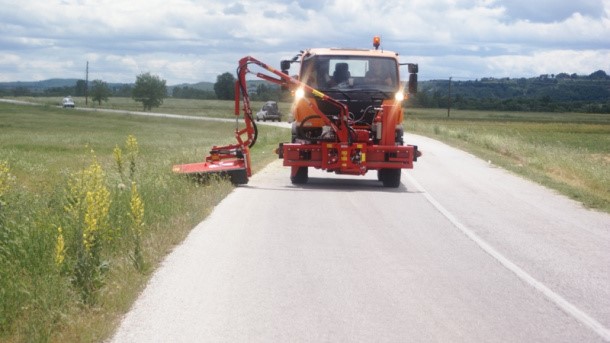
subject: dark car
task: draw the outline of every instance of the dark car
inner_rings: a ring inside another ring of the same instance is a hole
[[[269,120],[274,121],[276,120],[280,123],[282,115],[279,111],[277,103],[274,101],[267,101],[256,115],[256,120],[258,121],[262,120],[265,121]]]

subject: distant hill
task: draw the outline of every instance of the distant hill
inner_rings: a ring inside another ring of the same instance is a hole
[[[27,89],[34,93],[39,93],[52,88],[59,88],[74,87],[79,79],[47,79],[49,80],[33,81],[26,81],[4,82],[0,82],[0,90],[8,90],[20,88]],[[121,87],[125,85],[131,85],[133,84],[119,83],[107,83],[112,88],[117,88]]]
[[[4,82],[0,82],[0,89],[8,89],[25,88],[30,90],[33,92],[41,92],[45,90],[45,89],[63,87],[74,87],[78,79],[47,79],[49,80],[35,81],[28,81]]]
[[[29,89],[33,93],[43,92],[48,89],[55,88],[74,87],[79,79],[47,79],[49,80],[33,81],[24,81],[4,82],[0,82],[0,90],[9,90],[19,88]],[[209,91],[213,91],[214,83],[210,82],[198,82],[200,83],[188,84],[183,84],[168,86],[170,90],[177,86],[186,87]],[[108,85],[112,88],[119,88],[123,86],[133,86],[133,83],[113,83],[109,82]]]
[[[33,81],[0,82],[0,89],[7,90],[19,88],[26,88],[33,92],[41,92],[47,89],[53,88],[70,87],[74,87],[79,79],[47,79],[49,80]],[[176,87],[187,87],[205,91],[213,91],[215,82],[207,82],[203,81],[196,83],[185,83],[174,85],[169,85],[168,90],[171,95],[171,90]],[[249,80],[248,83],[250,87],[255,87],[260,84],[266,84],[266,81],[260,80]],[[112,88],[117,88],[123,86],[133,86],[133,83],[107,83]]]
[[[198,83],[191,84],[185,83],[176,85],[168,86],[168,91],[170,95],[174,87],[187,87],[205,91],[214,91],[214,83],[212,82],[200,82]]]
[[[518,111],[582,111],[587,112],[610,113],[610,77],[605,72],[600,70],[589,75],[581,75],[562,73],[555,75],[542,75],[531,78],[483,78],[479,80],[462,81],[458,80],[441,80],[419,81],[418,93],[412,100],[412,105],[429,108],[444,108],[449,106],[449,98],[451,102],[451,107],[461,109],[501,110]]]

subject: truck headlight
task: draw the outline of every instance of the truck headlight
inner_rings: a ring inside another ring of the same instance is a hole
[[[304,97],[305,93],[304,89],[302,88],[298,88],[295,92],[295,100],[298,100]]]

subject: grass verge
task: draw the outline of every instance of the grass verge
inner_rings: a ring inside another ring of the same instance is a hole
[[[123,314],[127,311],[157,265],[167,253],[234,188],[227,180],[213,179],[200,185],[170,172],[172,164],[202,161],[212,145],[233,143],[234,124],[111,114],[58,108],[54,106],[25,106],[0,103],[0,251],[0,342],[97,342],[109,337]],[[263,125],[259,130],[259,140],[252,150],[254,169],[258,170],[278,156],[272,153],[279,141],[288,139],[289,131]],[[232,114],[233,102],[223,102],[224,110]]]
[[[467,151],[504,168],[556,190],[582,203],[587,207],[610,212],[610,116],[602,114],[560,113],[532,113],[452,111],[449,118],[446,110],[407,110],[405,125],[407,131],[424,135],[443,141]]]

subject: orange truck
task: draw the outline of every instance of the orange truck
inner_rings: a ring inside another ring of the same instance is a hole
[[[252,57],[244,57],[239,61],[236,84],[235,115],[240,116],[240,99],[242,99],[245,128],[236,128],[235,133],[237,144],[219,147],[213,147],[205,162],[174,166],[174,172],[187,174],[226,173],[236,185],[246,183],[251,175],[249,148],[255,144],[257,131],[252,112],[246,86],[246,74],[251,73],[262,79],[278,84],[294,93],[294,100],[291,112],[293,118],[290,142],[281,143],[277,151],[284,165],[291,168],[290,179],[293,184],[304,184],[308,182],[308,168],[315,168],[339,174],[363,175],[372,170],[376,170],[378,179],[386,187],[399,187],[402,169],[411,168],[421,153],[415,145],[403,144],[403,101],[408,95],[416,92],[418,65],[411,63],[400,63],[397,53],[378,49],[381,41],[376,36],[373,41],[375,49],[309,49],[289,60],[282,61],[280,71]],[[409,78],[406,88],[400,77],[400,65],[407,65]],[[297,77],[289,77],[289,69],[294,62],[301,66]],[[255,73],[249,69],[253,64],[264,71]]]
[[[416,92],[418,64],[406,63],[409,73],[409,80],[406,90],[400,78],[400,64],[397,53],[378,49],[380,43],[377,36],[374,40],[374,49],[307,49],[291,61],[282,61],[282,71],[286,75],[291,64],[298,61],[300,65],[299,80],[315,90],[308,92],[297,86],[292,111],[293,118],[291,142],[280,145],[280,154],[285,166],[291,167],[291,182],[302,185],[308,181],[308,168],[312,167],[340,174],[362,175],[376,169],[379,179],[385,187],[399,187],[402,168],[413,168],[413,163],[421,154],[415,145],[405,145],[403,141],[403,101],[408,95]],[[330,97],[336,101],[329,101],[324,97]]]

